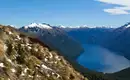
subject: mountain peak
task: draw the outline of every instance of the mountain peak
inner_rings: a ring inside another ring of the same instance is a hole
[[[47,29],[52,29],[52,28],[49,24],[43,23],[32,23],[30,24],[24,27],[26,28],[24,29],[36,27]]]

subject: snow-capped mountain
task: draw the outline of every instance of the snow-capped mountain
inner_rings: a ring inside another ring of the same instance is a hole
[[[49,24],[43,23],[32,23],[26,26],[24,26],[25,29],[30,28],[38,27],[39,28],[48,29],[52,29],[52,28]]]
[[[72,59],[76,59],[83,51],[83,49],[79,43],[72,38],[68,36],[68,35],[65,31],[60,28],[53,26],[52,26],[48,24],[32,23],[32,24],[27,25],[29,26],[25,26],[19,29],[20,31],[29,33],[29,34],[33,33],[31,34],[36,35],[36,37],[40,40],[45,43],[53,49],[54,49],[61,52],[65,56]]]

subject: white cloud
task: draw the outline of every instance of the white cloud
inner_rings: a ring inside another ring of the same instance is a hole
[[[123,9],[120,9],[123,7],[114,7],[116,8],[108,9],[104,9],[104,12],[107,12],[113,15],[115,15],[126,14],[130,14],[129,13],[127,10]]]
[[[115,15],[126,14],[130,14],[129,9],[130,11],[130,0],[97,0],[97,1],[109,4],[112,4],[121,6],[122,7],[118,7],[116,6],[112,8],[108,9],[104,9],[104,13],[105,12]]]

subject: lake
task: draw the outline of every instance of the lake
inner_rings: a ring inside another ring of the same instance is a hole
[[[123,56],[121,56],[114,52],[110,51],[109,50],[97,45],[82,44],[84,45],[82,45],[84,48],[85,52],[79,56],[79,58],[77,60],[81,65],[92,70],[95,70],[101,72],[107,73],[111,73],[119,71],[126,68],[130,67],[130,61]]]

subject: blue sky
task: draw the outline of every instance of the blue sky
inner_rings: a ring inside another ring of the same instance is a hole
[[[115,2],[112,1],[114,0],[0,0],[1,3],[0,8],[0,24],[8,24],[15,25],[20,27],[34,22],[41,23],[48,23],[52,25],[56,25],[73,26],[87,25],[90,26],[101,26],[103,25],[108,26],[112,26],[117,27],[124,24],[129,21],[130,21],[129,6],[127,3],[123,3],[120,1],[125,1],[123,0],[115,0]],[[117,3],[117,2],[119,2],[121,3]],[[129,0],[126,0],[127,1]],[[121,7],[122,6],[124,7]]]

